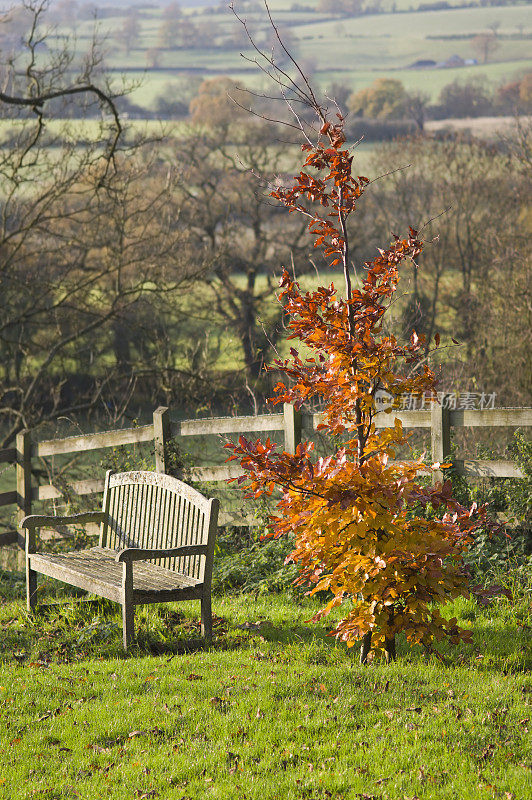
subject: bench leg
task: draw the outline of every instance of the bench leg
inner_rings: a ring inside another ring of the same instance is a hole
[[[27,609],[31,614],[35,610],[37,599],[37,573],[31,569],[29,559],[26,559],[26,589]]]
[[[211,598],[210,594],[201,598],[201,634],[209,643],[212,639],[212,621]]]
[[[124,650],[127,651],[129,646],[132,642],[134,637],[134,606],[132,601],[133,583],[133,567],[132,562],[123,562],[122,596],[123,639]]]
[[[123,631],[123,642],[124,650],[127,651],[129,646],[132,644],[134,637],[134,605],[130,602],[124,602],[122,605]]]

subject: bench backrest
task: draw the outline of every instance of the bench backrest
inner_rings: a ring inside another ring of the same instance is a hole
[[[107,516],[100,529],[100,546],[118,550],[128,547],[150,548],[169,548],[197,544],[208,546],[207,554],[175,558],[153,559],[154,563],[202,581],[210,581],[218,512],[218,500],[208,499],[191,487],[176,478],[155,472],[134,472],[116,473],[108,472],[106,476],[103,504],[103,510]]]

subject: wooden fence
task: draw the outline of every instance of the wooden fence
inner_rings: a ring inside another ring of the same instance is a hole
[[[98,449],[149,442],[154,444],[156,470],[164,473],[167,463],[169,442],[176,436],[198,436],[249,433],[259,434],[276,431],[284,433],[284,446],[287,451],[293,451],[302,438],[316,430],[321,420],[321,414],[307,414],[296,411],[292,405],[285,405],[282,413],[242,417],[218,418],[172,422],[169,409],[161,407],[154,412],[152,423],[144,426],[42,441],[33,441],[31,432],[25,431],[18,434],[15,448],[0,450],[0,463],[16,464],[16,490],[0,493],[0,506],[15,505],[18,520],[30,513],[34,502],[63,497],[62,490],[52,484],[35,485],[32,479],[32,467],[37,459],[66,454],[78,454]],[[444,462],[450,458],[451,429],[465,427],[523,427],[532,425],[532,408],[468,410],[451,410],[439,404],[433,404],[431,410],[393,412],[389,414],[382,412],[376,417],[376,427],[381,428],[391,425],[394,418],[399,418],[405,428],[430,428],[431,440],[431,453],[433,462]],[[524,478],[518,466],[511,461],[455,460],[454,464],[458,473],[468,477]],[[237,461],[216,466],[192,468],[193,478],[200,481],[221,482],[241,474]],[[75,494],[86,495],[103,491],[103,477],[71,484]],[[0,534],[0,546],[15,543],[25,546],[19,531],[12,530]],[[236,524],[250,524],[251,519],[222,514],[221,521]],[[436,472],[433,479],[442,478]]]

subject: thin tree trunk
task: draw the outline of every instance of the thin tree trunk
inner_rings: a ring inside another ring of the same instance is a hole
[[[387,664],[388,664],[396,660],[396,641],[395,635],[390,637],[385,637],[385,652],[386,660]]]
[[[363,636],[360,652],[360,664],[366,664],[367,660],[371,647],[371,631]]]

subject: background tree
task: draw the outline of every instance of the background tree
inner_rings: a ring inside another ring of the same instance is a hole
[[[529,280],[516,277],[526,273],[528,225],[526,190],[526,167],[519,168],[519,155],[527,151],[514,138],[505,145],[515,154],[511,159],[492,144],[450,137],[442,141],[418,138],[379,146],[373,162],[374,168],[391,174],[376,183],[365,197],[365,225],[384,236],[410,221],[425,234],[426,243],[419,264],[412,264],[403,302],[401,312],[402,325],[431,337],[437,330],[459,340],[464,345],[447,357],[446,378],[458,388],[466,381],[470,384],[473,374],[479,386],[498,390],[498,404],[517,405],[517,397],[526,404],[526,393],[516,388],[508,373],[509,357],[504,369],[502,354],[507,346],[506,325],[499,325],[491,315],[495,296],[491,287],[501,288],[500,281],[506,281],[507,290],[500,295],[515,308],[523,306],[517,295],[525,292]],[[527,338],[520,335],[514,343],[516,352],[521,350]],[[501,370],[499,378],[493,366],[494,358]],[[397,171],[397,165],[408,167]]]
[[[132,48],[138,41],[140,33],[140,26],[138,14],[135,10],[131,10],[125,18],[118,34],[118,41],[124,48],[128,56]]]
[[[404,107],[405,115],[410,117],[415,123],[419,132],[423,132],[430,98],[429,95],[421,91],[407,92],[404,102]]]
[[[264,362],[281,331],[282,309],[272,303],[276,284],[275,275],[281,258],[292,260],[297,271],[310,266],[302,256],[307,249],[303,241],[304,225],[296,219],[288,222],[280,216],[278,207],[268,200],[268,184],[278,179],[278,168],[283,158],[283,148],[272,146],[269,126],[247,118],[229,127],[218,109],[215,118],[224,120],[223,124],[192,131],[175,142],[176,161],[186,165],[181,182],[182,209],[181,222],[194,238],[197,251],[209,265],[205,290],[193,314],[228,332],[239,344],[239,358],[244,364],[242,380],[255,389]],[[208,120],[213,109],[207,105]]]
[[[322,13],[329,14],[339,15],[347,17],[357,16],[362,13],[363,4],[362,0],[319,0],[317,10]],[[285,41],[283,36],[282,34],[283,41]]]
[[[176,1],[171,2],[162,9],[162,18],[165,23],[170,23],[182,16],[182,10],[180,4]]]
[[[159,27],[158,32],[157,47],[164,49],[175,49],[182,46],[183,38],[183,32],[189,30],[190,24],[194,24],[189,22],[187,27],[183,28],[184,21],[180,15],[163,20]]]
[[[156,69],[160,67],[162,54],[160,49],[156,47],[153,47],[146,50],[146,62],[149,67],[153,69]]]
[[[203,81],[199,87],[197,95],[190,101],[190,111],[191,121],[195,124],[204,124],[213,129],[217,128],[226,130],[233,123],[237,124],[248,115],[245,109],[240,107],[247,98],[243,85],[226,77],[215,77]]]
[[[499,47],[500,45],[495,33],[480,33],[471,40],[471,45],[473,49],[479,56],[484,64],[488,62]]]
[[[519,87],[519,98],[525,110],[530,110],[532,107],[532,71],[523,76],[520,82]]]
[[[334,82],[326,89],[326,96],[336,102],[342,114],[346,116],[348,109],[348,99],[352,93],[349,88],[349,87],[342,83]]]
[[[492,112],[492,103],[490,91],[486,81],[481,79],[475,80],[471,79],[463,82],[458,80],[452,82],[443,88],[439,97],[439,102],[443,115],[457,118],[483,116]]]
[[[398,80],[386,78],[378,78],[370,86],[352,94],[348,101],[349,110],[357,115],[362,115],[376,119],[388,119],[399,118],[403,116],[407,95],[402,83]]]

